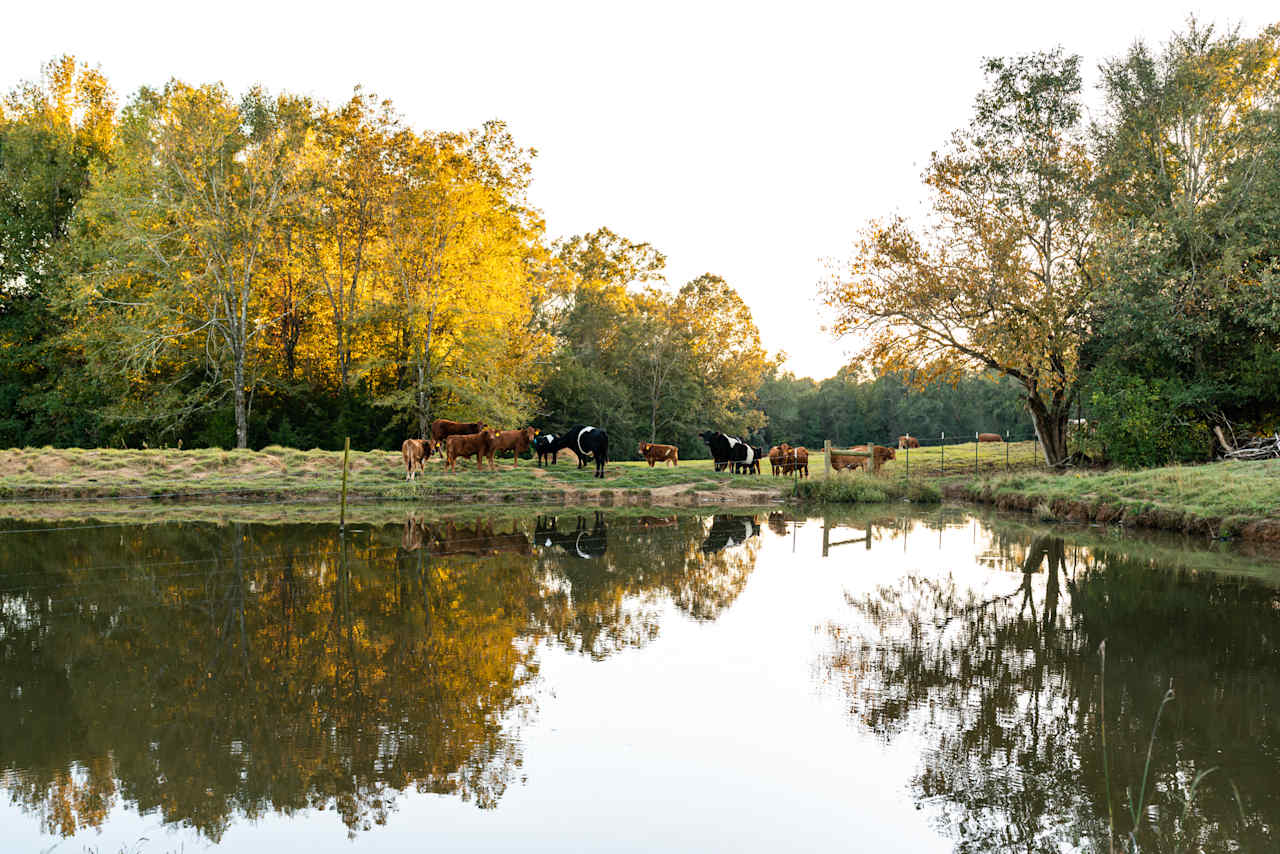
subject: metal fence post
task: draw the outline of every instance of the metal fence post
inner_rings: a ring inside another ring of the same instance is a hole
[[[1006,454],[1006,472],[1009,472],[1010,468],[1009,461],[1009,432],[1006,428],[1005,438]]]
[[[941,434],[941,442],[940,446],[941,454],[941,476],[945,476],[945,430]]]
[[[831,472],[831,441],[828,439],[824,439],[824,446],[823,450],[824,456],[824,479],[829,479]]]
[[[974,469],[975,477],[978,473],[978,462],[979,440],[979,435],[977,431],[975,431],[975,446]]]

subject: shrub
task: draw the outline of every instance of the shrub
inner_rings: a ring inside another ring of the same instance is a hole
[[[819,478],[803,479],[797,483],[796,494],[801,497],[814,500],[839,503],[882,503],[888,501],[890,497],[883,487],[874,481],[872,477],[859,472],[851,474],[838,474],[829,478]]]

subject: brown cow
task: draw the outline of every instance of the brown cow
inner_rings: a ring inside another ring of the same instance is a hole
[[[782,460],[784,452],[782,449],[783,446],[774,446],[769,449],[768,456],[771,464],[772,474],[777,477],[781,470],[783,464]]]
[[[978,435],[978,442],[982,443],[991,442],[1000,443],[998,442],[1003,442],[1003,438],[999,434],[991,433],[982,433]]]
[[[430,424],[431,437],[439,447],[447,437],[453,435],[468,435],[477,434],[486,429],[486,425],[483,421],[471,422],[458,422],[445,419],[437,419]]]
[[[898,437],[897,444],[898,449],[906,449],[908,448],[915,449],[920,447],[919,440],[907,434]]]
[[[490,469],[496,471],[494,460],[494,451],[498,435],[496,430],[486,429],[478,433],[463,435],[451,435],[446,438],[446,464],[449,471],[456,471],[456,461],[459,457],[466,458],[474,455],[477,459],[477,470],[482,469],[485,458],[489,459]]]
[[[638,451],[642,458],[649,463],[650,468],[653,468],[658,461],[667,461],[673,466],[678,466],[678,446],[640,442],[638,446]]]
[[[402,456],[406,469],[406,481],[416,479],[416,472],[425,470],[425,462],[436,448],[433,440],[414,439],[407,439],[402,444]]]
[[[789,455],[785,462],[785,467],[784,474],[788,474],[798,470],[800,477],[808,477],[809,473],[808,460],[809,454],[806,448],[802,447],[797,447],[789,450]]]
[[[842,453],[832,450],[831,455],[831,467],[835,471],[860,468],[868,472],[868,462],[873,458],[866,456],[855,456],[851,453]],[[878,471],[885,461],[896,458],[896,450],[885,446],[873,445],[872,453],[875,461],[874,470]],[[849,452],[867,453],[867,446],[854,446]]]
[[[538,431],[534,428],[529,426],[520,430],[503,431],[499,433],[495,447],[495,452],[514,451],[514,466],[518,466],[519,456],[530,447]]]

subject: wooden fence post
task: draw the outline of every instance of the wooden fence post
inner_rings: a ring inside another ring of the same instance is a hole
[[[344,532],[345,528],[345,509],[347,493],[348,461],[350,442],[349,436],[345,438],[344,447],[343,465],[341,495],[340,514],[340,534]]]
[[[824,455],[824,479],[828,479],[831,474],[831,441],[825,438],[823,451]]]

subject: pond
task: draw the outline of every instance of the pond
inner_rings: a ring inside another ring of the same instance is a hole
[[[1050,529],[960,510],[887,510],[812,518],[787,512],[650,515],[558,509],[553,513],[381,518],[338,532],[334,525],[245,522],[0,524],[0,831],[7,852],[328,851],[1108,851],[1108,825],[1144,850],[1263,851],[1280,846],[1280,572],[1269,558],[1090,529]]]

